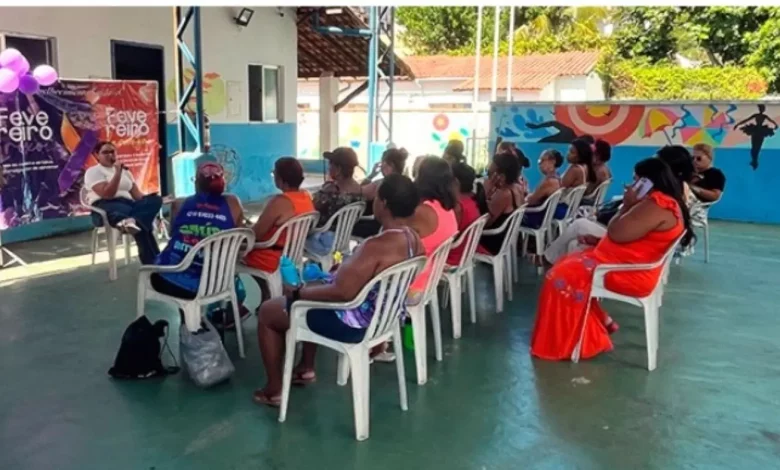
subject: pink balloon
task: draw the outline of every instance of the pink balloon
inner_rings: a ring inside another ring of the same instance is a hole
[[[13,48],[3,50],[0,54],[0,67],[9,67],[12,63],[16,62],[21,58],[23,58],[21,52]]]
[[[52,67],[48,65],[40,65],[34,69],[33,76],[41,86],[49,86],[55,83],[58,79],[58,74],[56,70]]]
[[[39,90],[39,85],[37,81],[33,76],[26,74],[19,79],[19,83],[18,88],[22,93],[29,94],[36,94]]]
[[[30,69],[30,65],[26,58],[25,59],[22,55],[19,59],[7,65],[6,68],[10,69],[16,72],[19,77],[27,73]]]
[[[19,78],[17,74],[12,70],[7,68],[2,68],[0,71],[0,92],[5,93],[12,93],[18,89],[19,83]]]

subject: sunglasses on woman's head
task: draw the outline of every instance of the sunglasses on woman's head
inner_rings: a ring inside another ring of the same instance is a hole
[[[216,165],[204,165],[198,169],[198,174],[203,176],[207,178],[220,177],[224,176],[224,170],[220,166]]]

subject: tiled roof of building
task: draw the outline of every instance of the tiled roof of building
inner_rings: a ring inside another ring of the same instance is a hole
[[[598,51],[584,51],[549,54],[537,54],[513,57],[512,89],[521,90],[539,90],[558,77],[586,75],[593,71],[598,61],[599,55]],[[415,78],[420,79],[449,78],[453,79],[460,78],[465,80],[453,89],[462,91],[474,88],[475,57],[429,56],[411,56],[403,59],[410,68]],[[488,89],[492,87],[493,65],[492,56],[482,56],[480,62],[479,89]],[[498,57],[498,88],[506,88],[508,61],[508,57]]]

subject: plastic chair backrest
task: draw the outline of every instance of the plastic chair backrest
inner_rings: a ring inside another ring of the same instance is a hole
[[[592,201],[594,201],[593,206],[597,208],[602,205],[606,195],[608,189],[612,181],[611,177],[603,182],[596,188],[595,192],[595,196]]]
[[[523,205],[512,213],[505,222],[506,226],[505,231],[506,234],[502,243],[499,253],[502,254],[506,253],[513,244],[517,243],[517,239],[519,235],[519,228],[527,205]]]
[[[368,341],[386,334],[392,331],[398,321],[401,314],[404,310],[409,288],[413,280],[423,268],[426,260],[425,256],[420,256],[405,261],[390,267],[376,275],[361,291],[357,298],[366,298],[373,287],[378,285],[378,291],[374,301],[374,314],[364,337],[364,342]]]
[[[488,214],[484,214],[473,222],[464,230],[453,244],[453,246],[459,246],[466,245],[463,249],[461,259],[457,269],[461,269],[472,265],[474,255],[479,244],[479,240],[489,217]]]
[[[430,272],[425,289],[420,299],[420,303],[428,302],[432,296],[436,294],[436,290],[441,278],[446,262],[447,257],[451,248],[455,236],[448,239],[439,246],[428,258],[428,260],[423,270],[424,271],[430,267]]]
[[[587,189],[587,185],[580,185],[570,190],[566,197],[566,202],[568,206],[567,211],[565,215],[563,220],[567,220],[573,217],[577,213],[585,192]]]
[[[285,222],[279,229],[280,233],[286,231],[286,237],[282,255],[290,259],[295,266],[300,268],[303,260],[303,255],[306,239],[312,227],[316,225],[320,215],[319,212],[309,212],[294,217]]]
[[[208,297],[233,289],[235,281],[235,274],[236,264],[242,254],[242,244],[244,252],[250,250],[256,237],[251,229],[243,228],[237,228],[219,232],[202,240],[191,249],[184,261],[185,263],[189,258],[188,268],[197,256],[202,256],[202,271],[197,298]]]
[[[330,227],[334,232],[333,252],[340,251],[346,251],[349,247],[350,238],[353,230],[357,222],[363,213],[366,206],[364,202],[356,202],[345,206],[338,210],[331,218],[326,225]]]
[[[545,202],[543,206],[546,206],[545,213],[542,224],[540,226],[541,229],[546,229],[550,227],[552,221],[561,198],[565,189],[566,188],[562,188],[552,193]]]

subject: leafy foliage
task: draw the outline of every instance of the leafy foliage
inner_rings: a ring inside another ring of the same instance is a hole
[[[664,99],[673,99],[680,94],[727,99],[755,97],[758,88],[780,93],[780,7],[524,7],[513,9],[516,27],[513,37],[514,54],[547,53],[581,50],[600,50],[601,58],[597,68],[609,97],[613,91],[623,97],[632,90],[642,96],[646,93]],[[407,29],[402,40],[417,54],[470,55],[474,54],[477,23],[477,7],[403,7],[398,9],[399,22]],[[494,8],[483,8],[482,54],[492,54]],[[509,8],[502,8],[500,18],[500,38],[499,54],[508,55]],[[678,54],[702,64],[701,72],[690,71],[670,65]],[[612,23],[614,32],[611,36],[603,34],[602,26]],[[674,75],[665,81],[653,69],[661,70]],[[688,91],[677,88],[680,83],[690,84]],[[730,82],[719,86],[714,82],[722,79]],[[739,69],[745,72],[744,80],[739,77]],[[726,66],[723,70],[706,65]]]
[[[716,100],[757,99],[766,95],[767,83],[764,73],[755,68],[732,66],[717,67],[685,68],[671,64],[651,64],[628,61],[615,64],[612,73],[612,89],[615,98],[626,98],[642,100]]]

